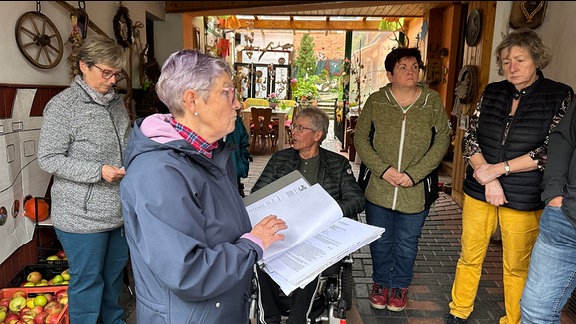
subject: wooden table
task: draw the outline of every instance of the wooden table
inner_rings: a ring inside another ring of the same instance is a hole
[[[276,150],[283,149],[285,141],[285,127],[284,127],[287,115],[288,115],[292,108],[293,107],[288,107],[283,110],[279,107],[272,110],[272,119],[278,119],[279,123],[278,132],[278,138]],[[251,106],[248,108],[242,111],[243,123],[245,127],[248,134],[250,134],[250,132]],[[252,106],[252,107],[263,108],[269,108],[262,106]]]

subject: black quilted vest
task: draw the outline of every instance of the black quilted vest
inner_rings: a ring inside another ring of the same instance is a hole
[[[562,101],[572,94],[572,89],[567,85],[544,78],[542,73],[538,71],[539,79],[530,86],[518,92],[511,83],[505,80],[488,84],[484,91],[481,112],[478,123],[477,132],[478,142],[483,155],[488,163],[493,164],[513,159],[541,146],[547,136],[552,119],[562,105]],[[499,180],[502,186],[508,202],[505,206],[516,210],[529,211],[542,209],[544,205],[540,196],[541,192],[542,172],[537,170],[526,172],[512,173],[508,176],[501,176]],[[472,167],[467,166],[464,182],[464,192],[474,198],[485,201],[484,187],[474,179]],[[505,126],[511,110],[512,101],[515,94],[520,96],[520,101],[515,114],[511,121],[510,130],[505,137]]]

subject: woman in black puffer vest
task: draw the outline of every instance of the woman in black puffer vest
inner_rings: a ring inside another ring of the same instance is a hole
[[[549,134],[564,116],[573,94],[572,88],[567,85],[544,78],[542,71],[550,61],[551,55],[536,32],[529,29],[520,29],[509,34],[496,49],[496,56],[500,74],[505,76],[506,80],[489,84],[485,89],[473,115],[462,144],[463,156],[467,163],[464,191],[465,195],[462,216],[461,254],[457,266],[452,292],[452,299],[446,323],[463,323],[472,312],[484,260],[491,236],[499,223],[502,235],[504,299],[506,315],[500,319],[500,323],[519,324],[521,319],[520,312],[520,298],[527,277],[531,251],[538,234],[539,219],[544,206],[540,198],[541,192],[542,172],[546,163]]]

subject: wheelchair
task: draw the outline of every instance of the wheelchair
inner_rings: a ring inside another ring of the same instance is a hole
[[[341,324],[346,323],[346,312],[350,310],[352,306],[353,291],[354,285],[352,274],[353,257],[349,255],[323,272],[320,276],[318,285],[313,297],[313,305],[307,320],[307,324]],[[258,281],[255,276],[253,280],[253,290],[250,311],[250,319],[252,324],[260,324],[259,318],[261,313],[258,300],[259,296],[258,290],[259,286]],[[286,321],[290,311],[289,306],[291,303],[290,296],[281,295],[281,302],[287,306],[283,309],[282,324]]]

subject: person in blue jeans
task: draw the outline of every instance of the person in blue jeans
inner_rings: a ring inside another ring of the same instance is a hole
[[[448,117],[439,94],[418,82],[420,69],[423,65],[420,50],[413,48],[397,48],[388,54],[384,63],[390,83],[369,96],[359,116],[355,130],[354,142],[358,155],[372,173],[365,192],[366,204],[366,220],[368,224],[385,228],[384,234],[369,245],[373,262],[373,281],[370,304],[373,308],[399,312],[407,306],[408,290],[412,280],[414,263],[417,255],[419,237],[430,207],[426,202],[424,178],[440,165],[449,145],[449,134]],[[370,135],[374,125],[374,136],[372,141]]]
[[[541,196],[546,205],[541,217],[539,225],[539,233],[531,255],[528,277],[520,300],[522,324],[539,323],[560,323],[560,312],[576,286],[576,217],[576,101],[573,101],[565,116],[551,134],[548,149],[548,160],[544,175],[544,190]]]
[[[125,77],[122,71],[127,59],[123,48],[116,41],[104,36],[96,35],[85,39],[78,53],[76,62],[78,71],[70,86],[51,99],[44,109],[44,117],[39,139],[38,160],[40,168],[55,177],[51,191],[51,218],[58,238],[66,254],[71,278],[68,286],[70,323],[96,324],[100,317],[103,324],[124,324],[124,310],[119,301],[123,287],[123,274],[129,258],[128,244],[124,235],[120,193],[120,180],[124,177],[123,156],[131,129],[128,114],[122,99],[114,89],[114,85]]]

